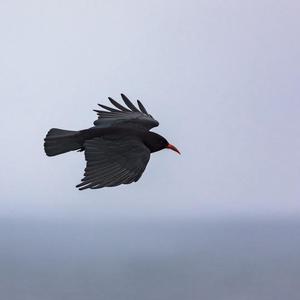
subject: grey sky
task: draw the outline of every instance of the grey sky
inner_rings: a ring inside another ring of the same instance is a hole
[[[1,163],[0,175],[1,185],[0,216],[10,216],[101,218],[116,216],[184,216],[252,215],[283,216],[300,213],[300,86],[299,1],[110,1],[0,1],[1,54],[0,59],[1,139],[0,143]],[[42,147],[44,135],[49,128],[81,129],[90,127],[97,116],[92,110],[98,102],[107,103],[106,96],[118,98],[121,91],[133,100],[139,98],[153,116],[160,120],[160,127],[155,129],[181,150],[181,157],[170,151],[163,151],[153,155],[141,180],[136,184],[110,189],[79,192],[74,188],[82,176],[85,163],[82,153],[71,153],[53,158],[46,157]]]

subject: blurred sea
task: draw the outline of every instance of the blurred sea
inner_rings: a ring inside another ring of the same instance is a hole
[[[92,221],[86,222],[27,220],[0,220],[0,299],[7,300],[127,300],[243,300],[300,300],[300,222],[295,220],[211,221],[183,221],[169,219],[165,221],[158,220],[144,221],[139,220],[123,221]]]

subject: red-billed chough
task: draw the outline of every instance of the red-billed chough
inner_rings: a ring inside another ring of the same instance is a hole
[[[110,102],[116,107],[114,108],[99,104],[97,105],[106,110],[95,110],[98,115],[98,119],[94,122],[94,126],[88,129],[77,131],[71,131],[54,128],[50,129],[45,138],[44,149],[48,156],[53,156],[74,150],[85,151],[85,158],[87,162],[85,170],[84,177],[77,186],[81,190],[89,188],[93,189],[116,186],[122,184],[127,184],[138,181],[144,171],[152,153],[167,148],[175,151],[180,154],[177,148],[169,143],[165,138],[158,134],[150,131],[150,129],[159,125],[159,124],[147,111],[141,102],[137,100],[139,109],[123,94],[121,94],[123,100],[127,107],[120,104],[113,99],[109,97]]]

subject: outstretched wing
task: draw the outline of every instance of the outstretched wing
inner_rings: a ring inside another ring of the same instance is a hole
[[[87,162],[83,179],[81,183],[76,186],[81,190],[89,188],[95,189],[98,188],[116,186],[122,184],[127,184],[138,181],[145,169],[150,157],[150,150],[139,140],[133,137],[118,137],[110,136],[108,137],[99,137],[89,140],[85,144],[85,158]]]
[[[94,110],[98,115],[98,119],[94,123],[95,126],[100,128],[117,127],[125,127],[145,130],[149,130],[154,127],[158,126],[159,124],[147,111],[141,102],[138,99],[137,101],[139,108],[139,110],[124,94],[120,94],[123,100],[127,107],[120,104],[112,98],[108,98],[115,108],[106,106],[101,104],[97,105],[106,110]]]

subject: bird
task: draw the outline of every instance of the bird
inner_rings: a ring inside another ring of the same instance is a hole
[[[159,126],[159,122],[152,117],[147,111],[141,101],[137,100],[138,108],[123,94],[120,95],[126,106],[122,105],[112,98],[108,97],[113,107],[110,107],[102,104],[98,104],[101,109],[94,110],[97,114],[98,118],[94,122],[93,127],[77,131],[53,128],[48,131],[44,140],[44,150],[47,156],[56,156],[71,151],[84,151],[86,166],[84,172],[84,176],[76,186],[79,190],[92,189],[97,189],[107,187],[114,187],[123,184],[128,184],[139,181],[150,159],[150,154],[154,153],[163,149],[170,149],[180,154],[179,150],[162,136],[157,133],[150,131],[153,128]]]

